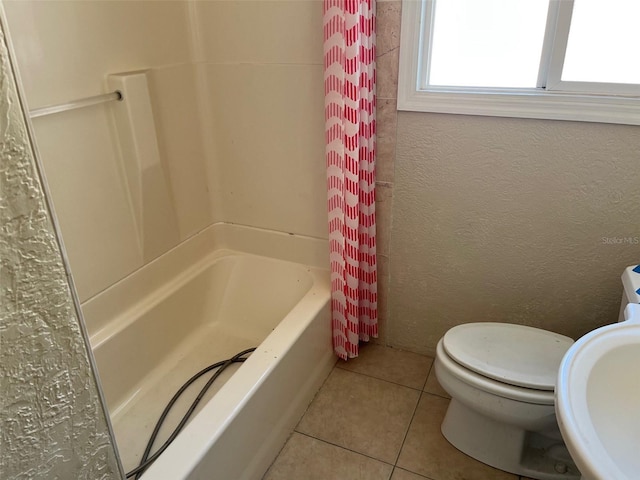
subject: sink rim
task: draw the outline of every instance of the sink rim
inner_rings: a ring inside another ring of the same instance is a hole
[[[640,304],[629,310],[631,319],[594,330],[578,340],[567,352],[560,365],[555,393],[556,401],[556,414],[559,426],[568,449],[585,479],[631,478],[621,470],[611,457],[596,430],[588,405],[587,387],[592,369],[607,354],[619,348],[634,344],[640,346],[640,316],[634,316],[633,312],[640,312]]]

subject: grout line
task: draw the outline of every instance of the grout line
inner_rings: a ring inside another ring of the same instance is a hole
[[[429,371],[425,379],[425,381],[422,387],[422,391],[426,391],[424,390],[428,381],[429,377],[431,374],[434,368],[435,360],[435,358],[434,358],[429,369]]]
[[[393,476],[393,472],[395,472],[396,469],[402,471],[408,472],[413,474],[416,475],[422,479],[429,480],[438,480],[431,477],[428,477],[424,475],[414,472],[406,468],[399,467],[395,465],[392,473]]]
[[[385,464],[394,467],[394,464],[390,463],[387,461],[379,459],[363,453],[332,442],[326,440],[321,438],[319,438],[309,434],[295,430],[294,432],[307,437],[312,438],[319,441],[339,448],[365,457]]]
[[[307,406],[304,412],[301,416],[299,420],[295,425],[291,433],[296,432],[298,426],[305,416],[320,393],[324,387],[330,376],[331,376],[337,365],[337,360],[332,369],[322,383]]]
[[[290,433],[275,457],[274,457],[269,466],[265,471],[262,477],[262,479],[264,479],[278,459],[279,459],[294,433],[296,433],[295,429],[290,432]]]
[[[425,390],[429,378],[432,372],[435,374],[434,370],[435,366],[435,357],[431,366],[428,374],[422,389],[423,393],[427,393],[434,396],[448,400],[450,400],[450,397],[437,393]],[[437,378],[436,376],[436,380],[437,382]]]
[[[407,428],[401,444],[398,453],[394,462],[394,467],[397,466],[398,461],[404,446],[407,437],[412,425],[416,413],[424,392],[421,392],[419,396],[413,411],[409,424]]]
[[[377,377],[372,375],[351,370],[337,366],[335,368],[339,368],[344,371],[352,373],[370,378],[391,384],[407,388],[421,392],[420,388],[413,387],[409,386],[399,383]]]
[[[451,398],[440,394],[427,391],[423,391],[423,393],[443,399],[448,401],[452,399]]]
[[[394,46],[394,47],[385,52],[382,53],[378,55],[377,53],[376,58],[377,59],[378,59],[386,56],[396,51],[397,49],[398,51],[400,50],[400,46]]]
[[[392,188],[394,185],[394,183],[392,182],[380,180],[376,180],[375,185],[387,188]]]

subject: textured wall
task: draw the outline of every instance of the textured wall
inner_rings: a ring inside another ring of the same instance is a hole
[[[0,322],[0,479],[115,479],[120,477],[115,454],[77,318],[63,264],[38,177],[18,100],[2,32],[0,31]]]
[[[623,266],[640,261],[640,246],[627,243],[623,239],[640,237],[640,229],[633,224],[640,211],[637,168],[640,143],[638,127],[564,122],[490,118],[396,112],[401,4],[400,0],[378,2],[378,174],[379,304],[384,344],[432,354],[438,339],[451,325],[478,320],[496,320],[538,325],[574,336],[617,317],[620,288],[619,276]]]
[[[537,326],[575,337],[617,318],[621,290],[620,275],[625,266],[640,262],[640,193],[638,169],[640,150],[640,127],[604,124],[399,112],[398,119],[391,254],[390,318],[388,328],[388,343],[414,351],[432,353],[439,338],[453,325],[476,321],[512,322]]]

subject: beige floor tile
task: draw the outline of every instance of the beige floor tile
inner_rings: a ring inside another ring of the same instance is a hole
[[[391,480],[424,480],[428,478],[405,470],[399,468],[395,468],[392,475]]]
[[[434,480],[518,480],[518,476],[506,473],[483,464],[471,458],[460,452],[447,442],[440,432],[440,426],[448,405],[448,400],[437,396],[424,393],[421,398],[399,458],[397,466],[428,477]]]
[[[424,389],[424,391],[433,394],[446,398],[450,398],[449,394],[442,388],[437,379],[435,372],[435,368],[432,367],[429,373]]]
[[[335,368],[330,375],[296,428],[297,431],[392,464],[396,460],[420,395],[419,391],[349,371]]]
[[[375,344],[365,344],[360,347],[359,357],[345,361],[340,360],[336,365],[337,367],[371,376],[416,389],[422,389],[432,364],[433,360],[429,357],[410,352],[403,351]]]
[[[265,475],[263,480],[345,480],[389,480],[393,466],[376,460],[295,432],[285,445],[278,457]]]

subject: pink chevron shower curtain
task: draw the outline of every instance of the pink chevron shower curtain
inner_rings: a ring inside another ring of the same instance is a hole
[[[375,201],[375,133],[376,129],[375,64],[375,0],[324,0],[324,67],[326,148],[331,282],[331,298],[333,341],[335,353],[343,359],[358,356],[358,342],[378,336],[377,319],[377,293]]]

